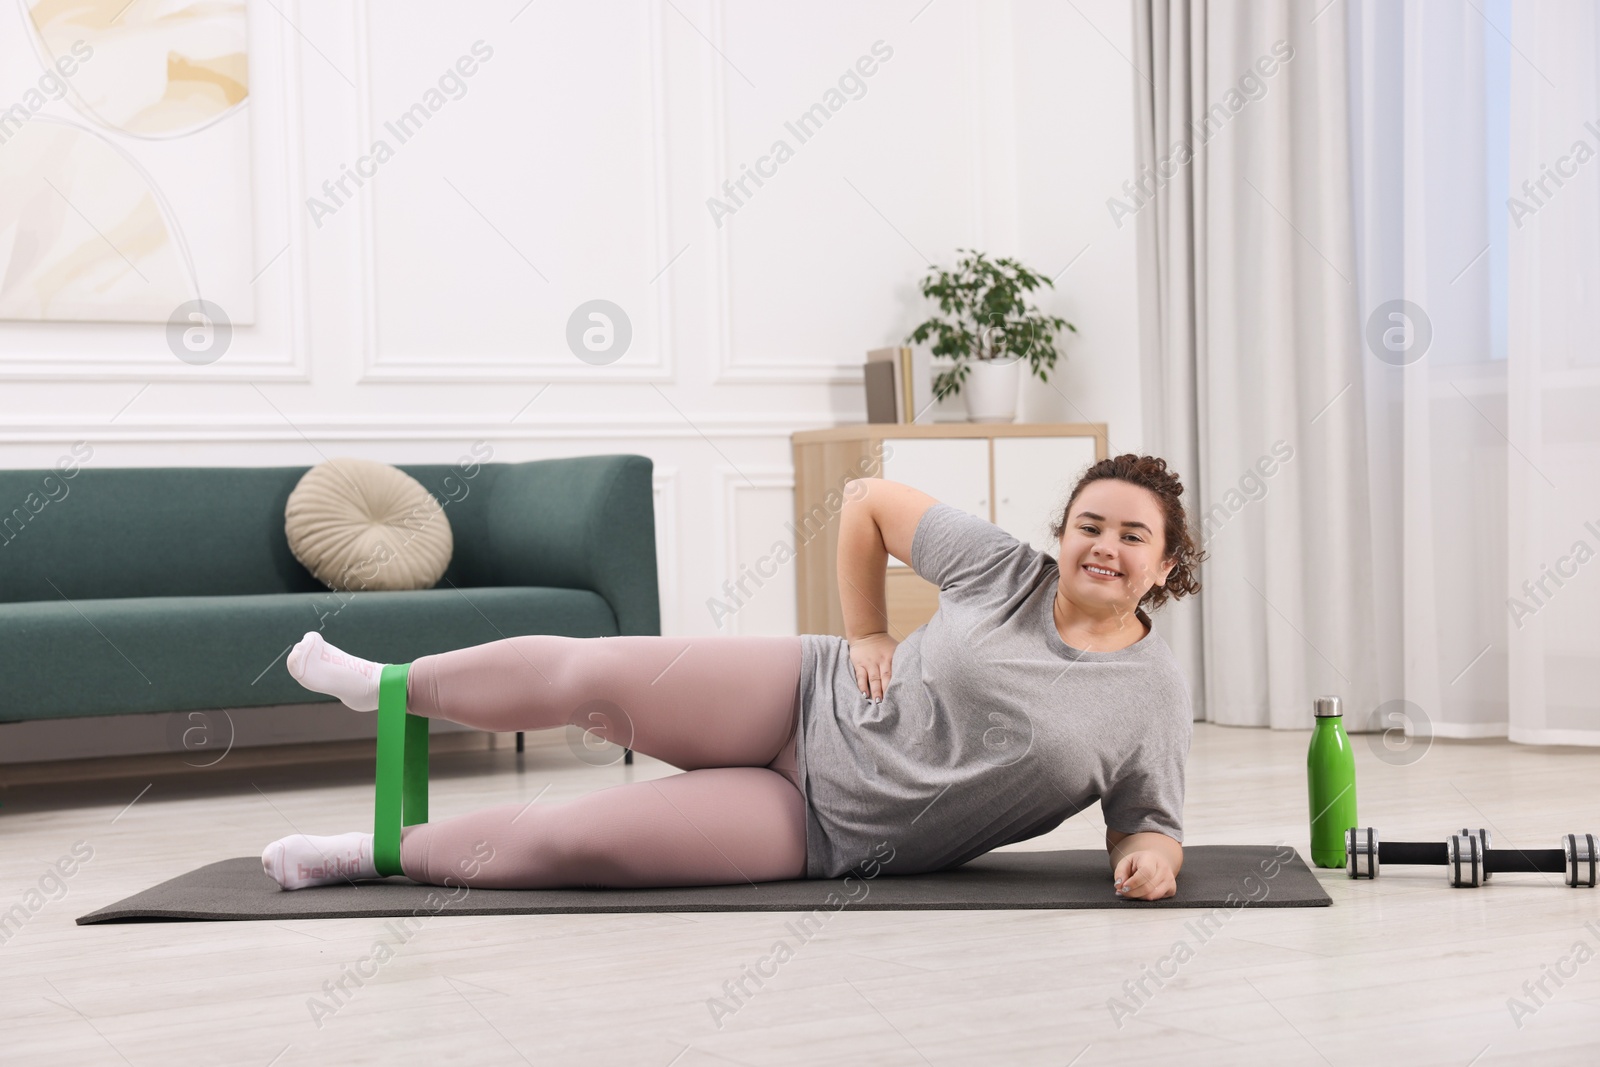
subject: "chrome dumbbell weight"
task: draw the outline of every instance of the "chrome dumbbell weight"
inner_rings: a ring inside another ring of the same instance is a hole
[[[1465,829],[1460,833],[1450,836],[1446,841],[1446,879],[1452,887],[1477,887],[1487,882],[1493,873],[1488,869],[1487,832],[1481,830],[1476,835]]]
[[[1485,856],[1491,847],[1491,838],[1489,833],[1486,829],[1480,828],[1475,832],[1467,828],[1463,828],[1458,835],[1464,837],[1476,837],[1479,843],[1481,851]],[[1486,869],[1482,875],[1482,882],[1488,882],[1492,876],[1492,872]]]
[[[1562,837],[1562,850],[1566,868],[1566,885],[1573,887],[1595,887],[1600,860],[1597,856],[1597,840],[1595,834],[1567,834]]]
[[[1377,829],[1370,827],[1349,827],[1345,831],[1346,871],[1351,879],[1375,879],[1380,872],[1380,845]]]
[[[1453,887],[1481,887],[1495,872],[1538,872],[1562,874],[1569,887],[1595,887],[1600,868],[1600,854],[1595,834],[1564,834],[1558,848],[1545,850],[1491,850],[1487,830],[1465,830],[1447,839],[1442,845],[1405,842],[1380,842],[1376,829],[1351,827],[1345,830],[1347,873],[1351,878],[1376,878],[1383,863],[1445,866],[1447,879]]]

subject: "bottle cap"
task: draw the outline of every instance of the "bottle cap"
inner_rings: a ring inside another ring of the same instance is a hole
[[[1339,696],[1323,696],[1315,699],[1315,717],[1342,717],[1341,702]]]

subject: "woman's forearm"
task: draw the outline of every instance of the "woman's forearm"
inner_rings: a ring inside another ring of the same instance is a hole
[[[886,571],[888,555],[880,532],[862,495],[847,495],[842,509],[837,554],[837,576],[847,640],[889,631],[886,604]]]

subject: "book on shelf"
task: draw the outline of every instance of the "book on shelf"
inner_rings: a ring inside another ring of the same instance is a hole
[[[868,423],[933,423],[932,354],[925,348],[896,346],[869,350],[864,368]]]

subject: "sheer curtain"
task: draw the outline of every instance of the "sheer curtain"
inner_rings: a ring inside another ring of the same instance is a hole
[[[1595,65],[1600,54],[1600,22],[1592,2],[1518,2],[1513,7],[1511,40],[1527,58],[1510,66],[1510,192],[1524,198],[1523,181],[1536,187],[1544,203],[1531,215],[1521,211],[1509,234],[1509,299],[1508,437],[1527,453],[1510,462],[1510,596],[1528,601],[1509,627],[1509,738],[1530,743],[1600,745],[1600,551],[1600,289],[1600,114]],[[1546,165],[1572,175],[1557,187],[1542,174]],[[1587,151],[1581,164],[1573,158],[1579,141]]]
[[[1381,723],[1421,736],[1500,737],[1531,744],[1600,745],[1600,358],[1596,354],[1600,261],[1600,102],[1595,75],[1600,36],[1593,4],[1502,0],[1481,5],[1353,0],[1347,6],[1352,188],[1370,485]]]

